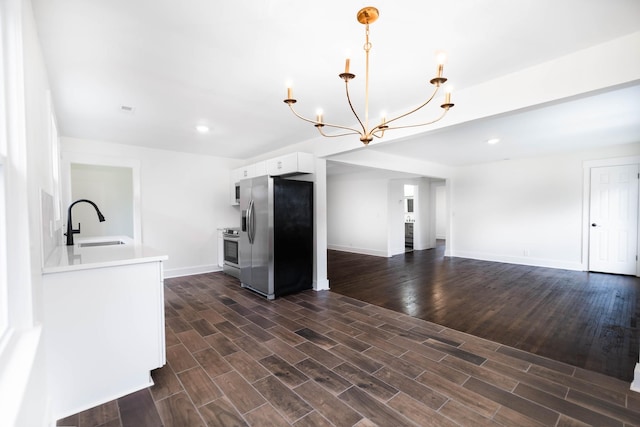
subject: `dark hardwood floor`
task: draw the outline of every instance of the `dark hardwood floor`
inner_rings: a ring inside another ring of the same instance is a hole
[[[444,243],[440,241],[436,249],[410,252],[389,258],[376,257],[329,250],[328,261],[328,275],[332,291],[350,297],[539,355],[631,382],[640,346],[637,320],[640,313],[640,278],[628,276],[581,272],[444,257]]]
[[[640,425],[640,394],[629,391],[629,383],[529,353],[329,291],[306,291],[269,301],[240,286],[238,280],[220,272],[165,280],[165,297],[167,365],[152,372],[153,386],[57,421],[58,426],[97,427],[188,427],[205,426],[382,427],[469,426],[522,427],[535,426],[578,427],[591,425],[627,427]],[[365,285],[412,275],[408,269],[403,273],[378,267],[377,274],[366,278]],[[449,294],[434,287],[434,299],[444,303]],[[340,257],[332,253],[332,272]],[[431,304],[417,302],[409,307],[425,307]],[[355,271],[371,261],[361,260]],[[418,260],[417,253],[408,259]]]

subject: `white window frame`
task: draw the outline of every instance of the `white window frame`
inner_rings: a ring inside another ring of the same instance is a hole
[[[0,141],[2,202],[0,220],[0,229],[3,234],[0,239],[0,262],[4,263],[0,269],[1,302],[0,312],[6,319],[6,325],[0,336],[0,400],[2,407],[0,414],[0,425],[17,425],[18,421],[26,416],[26,393],[33,393],[29,386],[42,335],[42,326],[34,324],[31,260],[29,235],[27,191],[25,94],[24,85],[23,28],[23,15],[30,12],[30,3],[19,0],[2,0],[0,5],[0,95]],[[41,396],[47,396],[45,390]]]
[[[0,356],[8,343],[9,327],[8,281],[7,258],[7,238],[6,231],[7,223],[6,198],[6,181],[5,177],[6,169],[5,167],[6,163],[9,113],[8,108],[8,94],[5,88],[8,81],[7,70],[8,66],[4,61],[9,61],[6,30],[0,31],[0,57],[5,59],[0,64],[0,181]],[[4,8],[0,8],[1,16],[5,13]],[[5,21],[3,24],[1,28],[5,26]]]

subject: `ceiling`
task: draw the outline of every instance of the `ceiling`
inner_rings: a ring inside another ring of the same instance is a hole
[[[318,107],[322,107],[327,121],[350,124],[353,120],[345,102],[343,82],[336,75],[343,71],[345,54],[351,52],[351,71],[359,77],[353,81],[354,91],[362,90],[363,62],[364,27],[355,21],[356,12],[369,3],[347,0],[304,2],[297,0],[256,0],[237,2],[146,0],[32,0],[61,135],[239,159],[247,159],[318,137],[314,127],[295,118],[284,103],[287,81],[293,84],[297,110],[313,118]],[[640,30],[640,2],[636,0],[458,0],[454,2],[379,0],[372,4],[380,10],[380,19],[371,26],[371,111],[395,111],[408,108],[425,96],[419,94],[435,72],[435,52],[445,50],[449,58],[444,74],[461,90]],[[522,110],[445,127],[397,142],[367,148],[455,166],[597,146],[640,142],[640,81],[621,87],[616,87]],[[202,135],[195,130],[197,124],[207,124],[211,132]],[[488,147],[483,141],[498,136],[502,142]],[[353,103],[361,106],[358,94]]]

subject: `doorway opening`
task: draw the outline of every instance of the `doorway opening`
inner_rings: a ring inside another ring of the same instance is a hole
[[[447,219],[447,203],[446,182],[444,181],[434,183],[433,193],[434,195],[435,238],[437,247],[446,247],[446,242],[447,228],[448,224]]]
[[[416,186],[414,185],[404,184],[404,199],[403,197],[404,204],[404,242],[405,252],[411,252],[414,248],[414,232],[416,217],[416,208],[415,204]]]

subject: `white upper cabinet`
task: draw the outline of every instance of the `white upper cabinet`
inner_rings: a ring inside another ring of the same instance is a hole
[[[237,186],[241,180],[256,177],[268,175],[271,176],[285,176],[298,174],[315,173],[315,159],[312,154],[300,152],[296,152],[268,160],[245,166],[231,171],[230,201],[232,205],[238,205],[238,199]]]
[[[266,175],[266,169],[265,162],[261,162],[253,164],[244,166],[240,168],[232,170],[232,181],[234,184],[237,183],[243,179],[251,178]]]
[[[266,162],[262,161],[264,162],[259,162],[253,165],[254,168],[253,173],[253,177],[256,177],[263,176],[267,175],[266,164]]]
[[[242,167],[231,171],[231,176],[230,199],[232,205],[238,205],[238,189],[236,188],[241,180],[266,175],[266,163],[264,162],[260,162]]]
[[[271,159],[266,161],[266,171],[269,176],[281,176],[297,174],[313,173],[315,171],[314,162],[314,155],[307,153],[298,152]]]

